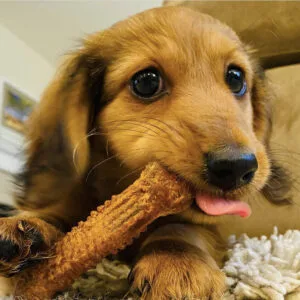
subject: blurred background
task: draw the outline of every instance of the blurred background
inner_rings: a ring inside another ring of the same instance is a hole
[[[42,92],[47,84],[51,79],[64,53],[77,46],[84,35],[106,28],[118,21],[143,10],[161,5],[163,0],[102,0],[98,1],[0,1],[0,202],[10,202],[13,187],[11,174],[15,174],[20,170],[23,160],[22,152],[24,128],[24,124],[39,99]]]

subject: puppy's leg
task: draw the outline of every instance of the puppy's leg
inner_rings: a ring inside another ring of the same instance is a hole
[[[0,218],[0,274],[6,276],[12,276],[25,268],[49,256],[49,250],[56,240],[64,234],[54,226],[44,220],[42,216],[37,213],[21,212],[16,212],[16,215],[12,216],[12,211],[9,211],[10,215],[11,216]]]
[[[129,278],[131,282],[131,289],[133,293],[138,293],[142,299],[184,299],[219,300],[224,291],[225,283],[225,277],[218,267],[223,255],[223,251],[212,233],[206,229],[192,225],[169,224],[159,229],[146,240],[142,247],[140,257],[133,268]]]

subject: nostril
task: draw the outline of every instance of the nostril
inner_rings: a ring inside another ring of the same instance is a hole
[[[242,178],[242,182],[247,183],[249,183],[253,178],[255,173],[254,169],[253,171],[250,171],[243,175]]]
[[[205,176],[206,180],[212,185],[216,186],[224,190],[230,190],[235,189],[244,185],[249,184],[254,177],[258,166],[257,160],[255,155],[251,153],[235,153],[228,152],[224,153],[209,153],[206,158],[206,162],[207,172]]]

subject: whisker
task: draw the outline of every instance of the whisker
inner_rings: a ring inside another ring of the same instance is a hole
[[[262,209],[264,208],[263,205],[262,201],[259,201],[259,197],[258,197],[255,195],[254,194],[252,198],[251,196],[251,200],[247,198],[246,199],[248,203],[252,202],[252,201],[256,203],[257,203],[258,207],[258,208],[262,208]],[[262,192],[251,182],[250,181],[250,186],[254,189],[257,194],[259,194]]]
[[[74,148],[72,158],[74,167],[75,167],[76,172],[78,172],[78,167],[76,163],[76,157],[78,149],[78,148],[83,141],[91,137],[91,136],[100,135],[96,132],[92,132],[94,133],[89,133],[85,136],[78,142]]]
[[[172,142],[177,146],[178,146],[175,142],[171,137],[170,133],[163,128],[155,124],[151,123],[150,122],[145,124],[138,120],[134,119],[124,119],[120,120],[114,120],[109,122],[109,124],[118,124],[115,126],[119,126],[126,125],[126,123],[134,124],[139,125],[139,126],[149,130],[156,135],[171,141]],[[184,138],[182,134],[182,133],[175,128],[169,125],[169,124],[158,119],[145,116],[146,117],[142,117],[142,119],[155,121],[160,123],[164,125],[164,126],[172,131],[177,133],[181,138]],[[159,135],[160,132],[165,134],[163,135]],[[153,128],[159,129],[157,130],[159,131],[154,130]]]
[[[178,146],[172,138],[171,138],[169,133],[165,131],[160,128],[160,131],[165,134],[163,135],[159,135],[159,132],[156,131],[151,128],[148,127],[150,126],[145,126],[145,124],[137,122],[134,124],[141,126],[139,127],[144,128],[150,131],[155,134],[149,134],[149,132],[136,130],[129,128],[120,128],[120,126],[128,125],[123,123],[118,125],[111,129],[116,131],[123,130],[134,131],[142,134],[145,135],[157,138],[158,137],[164,139],[173,143],[177,146]],[[153,124],[147,123],[147,125],[154,126]],[[159,128],[158,126],[154,128]]]
[[[121,166],[126,165],[126,161],[127,161],[132,157],[136,157],[133,155],[137,152],[135,151],[141,151],[148,150],[148,148],[139,148],[137,149],[132,149],[128,151],[127,152],[126,158],[122,159],[120,165]],[[171,152],[167,150],[156,150],[155,152],[156,154],[160,153],[164,153],[169,155],[173,152]],[[165,159],[168,156],[164,156]],[[155,158],[152,159],[155,160]]]
[[[174,132],[175,132],[180,136],[183,138],[183,136],[181,132],[177,130],[177,129],[166,122],[162,121],[162,120],[151,117],[143,117],[150,120],[154,120],[166,126],[171,130]]]
[[[290,154],[293,153],[291,154],[299,155],[300,157],[300,153],[294,150],[295,149],[290,149],[281,144],[275,142],[271,142],[271,151],[274,150],[280,151],[284,150],[286,152]],[[276,145],[276,147],[273,146]],[[277,147],[279,148],[276,148]]]
[[[271,152],[271,154],[273,154],[274,159],[280,158],[279,159],[283,158],[292,159],[293,161],[297,160],[296,161],[300,162],[300,158],[298,157],[294,157],[293,155],[295,154],[287,153],[282,153],[278,152],[278,153]]]
[[[144,117],[144,118],[149,120],[153,120],[160,123],[161,124],[165,126],[171,131],[169,132],[168,133],[165,129],[164,131],[168,136],[170,141],[176,146],[178,147],[178,145],[175,141],[175,140],[170,137],[172,136],[171,134],[172,132],[177,133],[178,136],[184,140],[185,139],[182,133],[174,127],[169,124],[168,123],[158,119],[151,117]],[[158,126],[161,130],[162,130],[162,128]],[[147,123],[150,124],[152,123]]]
[[[177,147],[179,146],[176,140],[172,136],[172,132],[177,133],[176,137],[177,136],[184,140],[184,137],[182,133],[174,127],[167,123],[163,121],[152,117],[145,116],[140,118],[144,120],[154,121],[153,122],[142,122],[133,118],[132,119],[128,118],[124,119],[114,120],[107,122],[107,125],[115,125],[109,130],[116,131],[120,130],[136,132],[144,135],[148,137],[159,137],[173,144]],[[131,124],[135,124],[140,127],[135,130],[131,128],[128,128],[125,126]],[[157,124],[153,124],[155,122],[164,126],[160,126]],[[101,129],[99,125],[98,129],[99,133]],[[143,128],[147,130],[139,130],[139,128]],[[107,130],[105,134],[108,134]],[[158,133],[162,133],[161,135]]]
[[[124,176],[119,179],[116,183],[116,185],[118,185],[124,180],[135,173],[140,172],[142,169],[143,171],[144,166],[142,167],[136,168],[136,169],[130,172]]]
[[[146,124],[139,122],[141,121],[133,120],[129,120],[125,122],[125,125],[129,123],[129,124],[138,125],[153,132],[154,134],[158,136],[158,133],[160,133],[156,131],[151,128],[148,128],[150,127],[145,125],[149,125],[158,129],[162,132],[165,133],[161,128],[150,123],[146,123]],[[124,122],[123,122],[119,125],[124,125]]]
[[[106,143],[106,148],[105,146],[106,151],[106,155],[109,156],[109,141],[107,138]]]
[[[105,159],[98,163],[90,169],[90,170],[87,174],[86,178],[86,182],[87,182],[89,177],[91,174],[95,169],[103,164],[108,161],[117,157],[117,155],[114,155],[110,157],[106,159]]]
[[[144,135],[146,134],[148,136],[155,137],[156,139],[157,135],[150,134],[146,132],[142,131],[140,131],[128,128],[113,128],[112,130],[119,131],[123,131],[121,130],[126,131],[127,131],[139,133]]]

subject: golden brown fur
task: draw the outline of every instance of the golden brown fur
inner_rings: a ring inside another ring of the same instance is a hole
[[[262,72],[249,55],[247,49],[230,28],[210,17],[184,8],[169,7],[150,10],[119,23],[105,31],[87,37],[81,48],[70,55],[67,61],[45,92],[40,105],[32,117],[29,129],[28,158],[25,171],[21,179],[22,190],[17,199],[20,214],[10,219],[1,219],[0,232],[4,232],[9,223],[24,220],[23,211],[34,213],[34,217],[25,220],[29,223],[35,225],[43,235],[53,225],[62,231],[68,230],[97,206],[112,195],[123,190],[149,161],[158,160],[187,180],[195,189],[215,195],[222,193],[208,184],[197,175],[204,166],[203,155],[212,149],[225,148],[229,145],[245,148],[257,155],[258,169],[251,184],[227,193],[222,196],[235,198],[264,192],[270,202],[281,203],[288,199],[282,182],[273,191],[268,184],[280,169],[275,166],[268,153],[271,122],[268,88]],[[137,246],[130,249],[139,255],[132,272],[132,291],[139,290],[144,299],[192,298],[201,299],[219,299],[224,287],[223,276],[217,266],[222,260],[222,247],[217,225],[227,218],[208,216],[192,207],[180,215],[162,221],[164,227],[157,226],[153,233],[146,237],[139,250]],[[147,105],[133,96],[128,86],[130,79],[136,72],[150,66],[157,67],[166,77],[167,92],[157,101]],[[242,100],[236,100],[224,81],[224,69],[230,64],[238,65],[245,70],[248,92]],[[3,238],[15,241],[15,233],[11,231]],[[52,239],[60,235],[54,229]],[[36,220],[37,216],[45,221]]]

